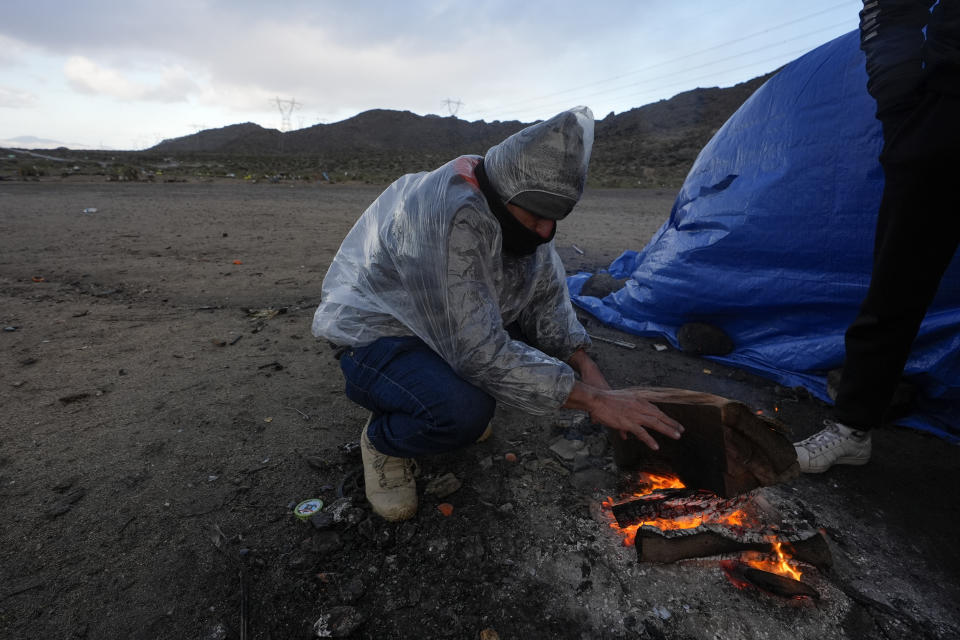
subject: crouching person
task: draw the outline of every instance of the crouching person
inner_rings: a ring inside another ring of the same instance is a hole
[[[657,446],[647,428],[678,439],[683,427],[631,392],[611,390],[603,375],[584,349],[591,344],[572,307],[565,283],[565,272],[552,243],[558,221],[568,216],[582,195],[593,141],[594,120],[589,108],[578,107],[517,132],[481,156],[461,156],[434,170],[400,177],[371,204],[345,238],[324,279],[321,302],[313,318],[313,334],[337,346],[348,397],[371,412],[360,436],[367,498],[377,514],[389,520],[406,520],[417,512],[417,495],[412,462],[418,457],[459,449],[488,436],[497,400],[535,415],[562,407],[589,411],[593,420]]]

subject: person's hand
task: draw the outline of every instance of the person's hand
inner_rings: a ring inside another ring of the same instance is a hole
[[[610,386],[599,367],[589,356],[583,349],[579,349],[569,358],[568,362],[580,375],[582,381],[589,386],[599,389],[609,390]]]
[[[652,430],[674,439],[679,439],[684,430],[683,426],[665,414],[650,402],[644,399],[641,394],[633,390],[615,390],[594,388],[578,381],[563,407],[574,409],[584,409],[588,411],[593,421],[618,430],[624,438],[632,434],[653,450],[658,450],[659,446],[647,430]]]

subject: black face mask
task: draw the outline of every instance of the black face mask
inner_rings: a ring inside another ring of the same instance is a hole
[[[499,222],[502,233],[502,246],[504,253],[513,256],[524,256],[533,254],[539,246],[551,241],[554,237],[556,232],[556,223],[548,239],[544,238],[526,227],[511,214],[490,184],[481,159],[475,170],[475,174],[482,192],[486,199],[491,210]]]

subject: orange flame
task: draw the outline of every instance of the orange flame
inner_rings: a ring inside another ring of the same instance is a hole
[[[778,541],[774,537],[770,540],[773,550],[777,557],[776,560],[770,558],[743,556],[743,561],[750,566],[754,568],[774,573],[797,580],[800,580],[803,573],[789,562],[793,557],[783,548],[786,543]]]
[[[702,514],[680,518],[664,519],[660,518],[642,522],[625,527],[621,527],[613,516],[611,511],[607,514],[610,520],[610,527],[624,537],[624,546],[631,546],[635,544],[636,533],[640,527],[647,525],[653,526],[663,531],[695,528],[707,523],[721,523],[736,526],[743,526],[746,515],[743,511],[739,510],[719,517],[715,514],[710,514],[705,520]],[[676,476],[647,473],[641,473],[637,483],[642,488],[627,497],[642,497],[650,494],[659,489],[681,489],[686,487]],[[610,510],[614,504],[613,499],[609,497],[600,504],[605,509]]]

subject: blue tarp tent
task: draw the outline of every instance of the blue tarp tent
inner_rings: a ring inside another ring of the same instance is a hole
[[[678,195],[668,219],[642,251],[626,251],[608,268],[611,276],[628,279],[625,287],[603,299],[578,295],[589,273],[572,276],[568,282],[575,303],[614,327],[639,335],[661,335],[676,346],[676,330],[686,322],[706,322],[723,328],[738,345],[733,353],[718,360],[778,381],[785,386],[802,386],[827,401],[826,374],[844,363],[844,330],[854,318],[869,282],[875,221],[884,177],[877,158],[882,142],[879,123],[874,118],[875,103],[866,91],[866,72],[856,31],[831,41],[791,63],[757,90],[702,149]],[[899,423],[934,432],[954,442],[960,442],[960,263],[955,256],[918,336],[905,372],[922,389],[917,412]]]

